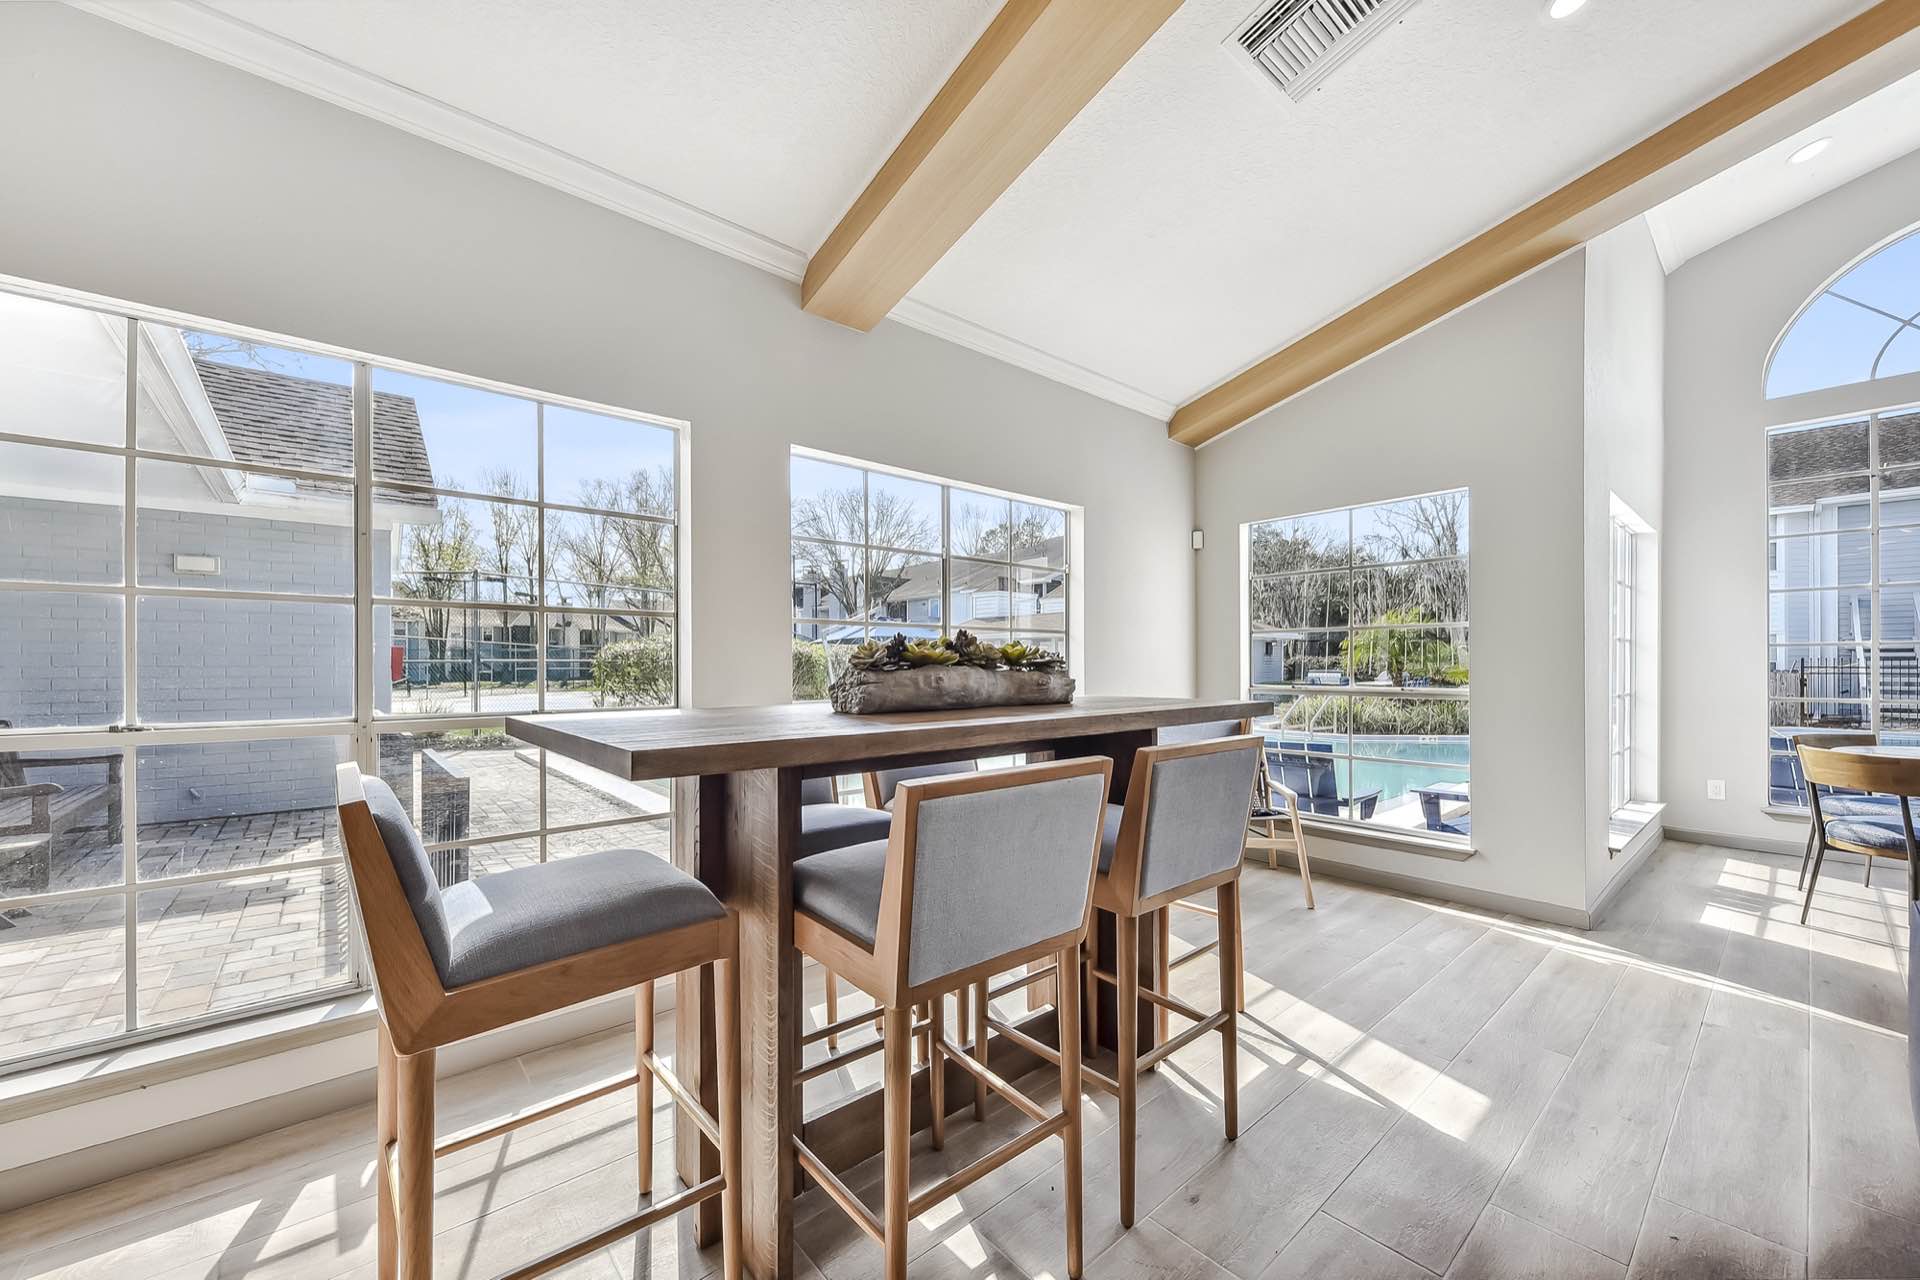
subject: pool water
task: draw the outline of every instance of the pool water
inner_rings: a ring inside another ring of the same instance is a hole
[[[1380,790],[1379,810],[1401,803],[1418,803],[1411,791],[1438,783],[1467,781],[1470,758],[1470,740],[1464,737],[1410,737],[1361,735],[1352,738],[1351,749],[1354,756],[1393,757],[1389,759],[1355,759],[1352,763],[1352,793],[1362,794],[1375,789]],[[1296,736],[1286,740],[1269,734],[1271,741],[1285,742],[1296,750],[1301,740]]]

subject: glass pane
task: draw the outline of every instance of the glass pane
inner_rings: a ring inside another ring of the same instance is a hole
[[[1353,512],[1353,537],[1356,562],[1386,563],[1408,560],[1463,556],[1469,552],[1468,495],[1463,490],[1356,508]]]
[[[536,406],[532,401],[424,377],[377,368],[372,371],[373,409],[373,473],[380,479],[507,496],[537,498]]]
[[[792,534],[829,542],[862,543],[866,541],[865,473],[858,469],[797,455],[790,458],[790,513]]]
[[[1347,682],[1344,651],[1348,634],[1342,631],[1307,633],[1257,631],[1250,637],[1251,682],[1256,685],[1285,685],[1344,686]]]
[[[1881,582],[1886,583],[1920,582],[1920,527],[1895,527],[1881,530],[1879,539]]]
[[[1871,721],[1867,703],[1835,700],[1813,700],[1802,702],[1785,699],[1769,699],[1769,724],[1776,729],[1808,728],[1844,730],[1862,730],[1870,727]]]
[[[547,854],[549,861],[570,857],[614,850],[625,850],[636,856],[652,856],[668,862],[671,858],[671,825],[665,821],[631,823],[582,831],[549,834]]]
[[[954,559],[951,563],[951,599],[954,627],[976,628],[1007,628],[1014,618],[1016,589],[1013,572],[1006,563]]]
[[[538,837],[524,839],[488,842],[437,850],[429,855],[435,870],[436,878],[448,884],[537,865],[542,861]]]
[[[1353,682],[1357,685],[1372,683],[1410,688],[1433,687],[1465,687],[1468,683],[1468,633],[1466,627],[1411,627],[1389,626],[1354,630],[1348,646]]]
[[[1401,760],[1355,759],[1352,763],[1352,809],[1349,815],[1379,825],[1444,837],[1464,837],[1471,834],[1469,771],[1436,763],[1413,763]]]
[[[352,713],[354,623],[352,606],[174,597],[141,597],[138,602],[139,715],[148,722],[212,722],[344,716]]]
[[[1355,570],[1353,578],[1352,618],[1355,623],[1405,624],[1427,622],[1465,622],[1468,617],[1468,568],[1465,560],[1438,560],[1421,563]]]
[[[141,447],[160,451],[352,475],[352,366],[346,361],[207,332],[143,323],[136,439]]]
[[[1304,570],[1344,567],[1350,563],[1350,513],[1342,511],[1258,523],[1249,526],[1250,572],[1255,575],[1266,575]]]
[[[670,623],[662,619],[614,614],[572,615],[556,613],[547,615],[547,710],[584,710],[623,705],[671,705],[674,696],[673,653]]]
[[[342,856],[335,803],[334,769],[353,757],[346,737],[309,737],[263,741],[143,746],[137,750],[136,777],[139,798],[138,875],[143,881]]]
[[[1899,525],[1920,522],[1920,467],[1907,467],[1883,471],[1881,483],[1880,524],[1885,525]]]
[[[458,497],[419,495],[413,508],[399,513],[390,594],[412,599],[522,604],[534,602],[539,568],[538,509],[530,506]],[[381,585],[386,576],[377,545],[375,594],[389,594]]]
[[[122,669],[123,607],[122,597],[71,593],[0,591],[0,702],[0,720],[13,727],[97,726],[120,722],[123,717]]]
[[[1867,470],[1870,465],[1868,425],[1864,419],[1844,422],[1780,428],[1768,432],[1768,481],[1772,483]]]
[[[125,765],[123,752],[109,748],[15,751],[0,743],[0,899],[124,884],[122,777]]]
[[[856,546],[795,541],[791,547],[793,608],[795,617],[828,618],[858,617],[865,574],[865,552]]]
[[[0,579],[119,584],[122,579],[123,513],[126,465],[119,457],[0,442]]]
[[[1769,643],[1774,647],[1855,642],[1871,638],[1871,593],[1867,589],[1773,592],[1768,597],[1769,617]]]
[[[954,555],[982,558],[1005,558],[1009,547],[1009,531],[1012,527],[1011,505],[1008,499],[955,488],[949,490],[950,540],[949,551]]]
[[[828,683],[864,639],[864,629],[858,622],[841,625],[795,624],[792,657],[792,696],[795,701],[818,701],[827,698]]]
[[[547,782],[547,827],[554,828],[631,818],[665,818],[671,811],[671,780],[631,781],[549,751],[546,756]],[[634,828],[624,827],[615,830],[632,832]]]
[[[143,461],[138,464],[138,580],[141,584],[351,597],[353,593],[353,501],[350,483],[314,483],[221,468]]]
[[[335,866],[145,891],[138,895],[139,961],[139,1019],[144,1026],[166,1025],[346,986],[349,981],[351,906],[345,867]]]
[[[1067,520],[1065,511],[1048,506],[1015,502],[1013,506],[1014,547],[1013,558],[1019,562],[1042,565],[1052,568],[1064,568],[1067,563]]]
[[[545,481],[547,502],[601,508],[620,512],[672,516],[678,504],[675,483],[678,437],[674,430],[653,424],[549,404],[544,408]]]
[[[1464,767],[1470,763],[1470,704],[1465,698],[1354,697],[1351,706],[1352,754],[1380,759]]]
[[[1850,270],[1830,287],[1832,292],[1874,307],[1904,315],[1912,314],[1920,304],[1920,235],[1909,235],[1880,249]]]
[[[532,615],[526,612],[441,607],[416,603],[391,609],[390,631],[375,658],[376,704],[400,714],[435,715],[535,709],[538,656]]]
[[[1769,399],[1868,380],[1873,357],[1899,324],[1885,315],[1824,292],[1795,320],[1781,342],[1767,371],[1766,394]]]
[[[548,604],[672,612],[675,577],[674,527],[667,523],[595,514],[549,511],[545,513],[547,568],[546,599]]]
[[[1920,371],[1920,329],[1910,325],[1901,329],[1878,357],[1873,373],[1875,378],[1889,378]]]
[[[1275,710],[1272,716],[1256,724],[1256,731],[1265,733],[1271,744],[1285,749],[1324,753],[1347,754],[1352,702],[1343,694],[1280,694],[1272,698]]]
[[[1822,528],[1864,527],[1870,484],[1869,474],[1862,473],[1791,481],[1770,485],[1768,493],[1770,513],[1776,517],[1793,508],[1816,508],[1807,514],[1805,523],[1798,526],[1776,525],[1776,532],[1807,532]],[[1838,499],[1856,499],[1838,510],[1822,509],[1817,504],[1829,504]]]
[[[1920,463],[1920,412],[1909,411],[1886,412],[1877,416],[1878,454],[1880,465],[1884,468]]]
[[[112,1036],[125,1030],[125,899],[117,895],[6,909],[0,935],[0,1061],[18,1060]]]
[[[868,542],[871,546],[938,553],[941,549],[941,485],[871,471],[868,475]]]
[[[1290,629],[1344,627],[1349,621],[1353,575],[1345,570],[1340,572],[1253,579],[1250,584],[1250,615],[1256,626]]]
[[[0,293],[0,431],[34,437],[122,445],[126,436],[125,319],[56,303]]]
[[[1886,745],[1914,746],[1920,744],[1920,701],[1905,695],[1902,701],[1882,703],[1880,721],[1880,741]]]
[[[1066,572],[1059,570],[1021,565],[1015,568],[1011,626],[1029,629],[1063,631],[1067,626],[1068,582]]]
[[[1818,588],[1867,584],[1871,577],[1871,534],[1861,531],[1774,539],[1769,555],[1769,586],[1775,588]],[[1883,552],[1887,544],[1883,534]]]
[[[379,776],[390,786],[425,843],[457,842],[539,830],[539,750],[495,728],[425,733],[386,733],[379,736]]]
[[[1912,654],[1916,638],[1916,621],[1920,619],[1920,587],[1893,587],[1880,591],[1881,654],[1883,662],[1896,652],[1904,651]]]
[[[937,555],[918,555],[874,547],[867,552],[866,596],[868,617],[878,624],[930,627],[937,635],[942,624],[943,560]]]

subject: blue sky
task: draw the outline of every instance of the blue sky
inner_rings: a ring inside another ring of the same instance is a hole
[[[1884,248],[1846,273],[1808,307],[1784,338],[1768,372],[1766,391],[1769,398],[1920,371],[1920,322],[1913,319],[1920,310],[1920,233],[1914,233]]]

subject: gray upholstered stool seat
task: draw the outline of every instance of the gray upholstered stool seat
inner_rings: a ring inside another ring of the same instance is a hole
[[[1870,848],[1887,850],[1904,854],[1906,847],[1904,828],[1896,822],[1876,821],[1858,818],[1829,820],[1826,825],[1826,833],[1829,840]]]
[[[886,811],[829,802],[803,804],[801,808],[798,856],[805,858],[830,850],[887,838],[893,816]]]
[[[868,949],[875,947],[885,872],[888,842],[884,839],[818,853],[793,864],[793,897],[796,908],[814,917]]]
[[[447,957],[433,956],[447,986],[461,985],[598,948],[720,918],[726,913],[714,894],[703,883],[642,849],[616,849],[484,876],[447,887],[440,896],[449,931]]]
[[[600,948],[723,917],[725,910],[706,885],[645,851],[618,849],[489,875],[440,889],[420,839],[391,789],[378,778],[363,780],[366,801],[443,985],[452,988]]]

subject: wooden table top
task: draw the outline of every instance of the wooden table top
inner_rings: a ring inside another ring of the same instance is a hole
[[[856,763],[885,758],[974,749],[988,755],[1054,739],[1149,730],[1160,727],[1270,714],[1270,702],[1122,697],[1087,697],[1068,705],[998,708],[859,716],[836,714],[823,702],[758,707],[617,712],[582,712],[506,717],[505,729],[510,735],[631,780],[727,773],[768,768]]]

